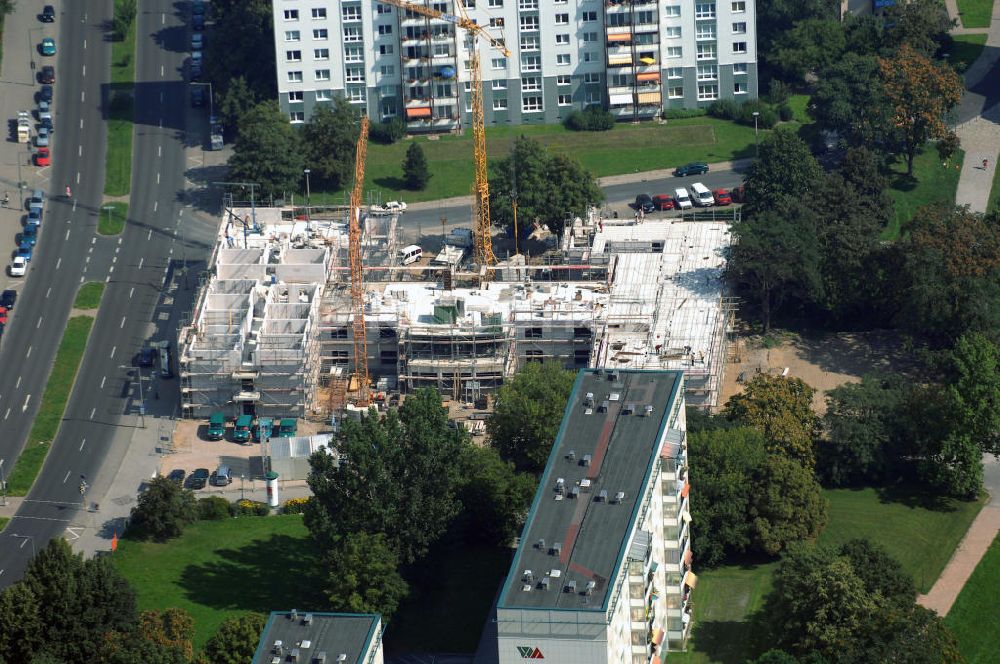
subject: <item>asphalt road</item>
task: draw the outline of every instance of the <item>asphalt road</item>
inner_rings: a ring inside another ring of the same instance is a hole
[[[73,541],[79,528],[95,523],[96,498],[89,488],[121,463],[134,427],[140,425],[137,374],[129,367],[137,350],[149,339],[174,339],[185,265],[196,268],[214,232],[192,218],[185,189],[187,96],[181,73],[188,39],[183,16],[170,0],[146,0],[138,13],[136,123],[129,222],[119,238],[95,238],[96,216],[102,198],[105,133],[99,102],[108,71],[109,49],[102,30],[111,13],[111,2],[102,2],[103,17],[89,4],[90,15],[71,3],[60,17],[62,50],[63,71],[87,64],[87,76],[64,75],[58,81],[58,110],[62,115],[57,151],[55,184],[83,172],[74,190],[78,205],[53,200],[47,213],[38,258],[18,303],[16,320],[0,355],[0,417],[11,407],[2,446],[2,457],[13,460],[28,431],[80,278],[107,280],[106,290],[64,418],[45,465],[32,490],[0,538],[0,587],[19,579],[32,553],[58,535]],[[143,377],[147,409],[167,408],[151,397],[160,387],[147,370]],[[84,130],[78,130],[74,113],[82,114]],[[91,485],[80,495],[81,480]],[[75,158],[81,144],[83,157]]]
[[[710,189],[720,188],[731,188],[741,183],[745,173],[745,168],[736,169],[714,170],[702,175],[687,177],[674,177],[607,186],[603,188],[606,198],[605,207],[609,216],[613,210],[624,216],[629,216],[634,213],[629,206],[638,194],[647,193],[652,195],[661,194],[672,195],[674,189],[683,186],[688,187],[695,182],[700,182]],[[441,236],[443,227],[445,235],[452,227],[471,227],[471,206],[468,204],[409,211],[400,216],[399,226],[404,243],[420,243],[421,238],[429,236]],[[446,220],[442,226],[442,216]]]

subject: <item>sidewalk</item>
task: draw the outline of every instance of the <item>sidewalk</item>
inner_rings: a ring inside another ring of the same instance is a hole
[[[991,497],[990,502],[986,504],[972,524],[939,578],[927,595],[918,595],[917,602],[921,605],[935,611],[942,617],[946,616],[970,576],[993,542],[1000,529],[1000,463],[991,455],[984,455],[984,484]]]

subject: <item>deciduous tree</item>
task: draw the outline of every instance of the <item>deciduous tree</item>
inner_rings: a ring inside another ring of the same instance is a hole
[[[731,397],[725,406],[724,412],[728,418],[760,431],[767,441],[769,452],[785,456],[812,468],[814,461],[812,445],[818,429],[818,419],[812,409],[812,401],[815,390],[799,378],[775,376],[762,373],[754,376],[745,386],[743,391]]]
[[[298,133],[279,110],[276,101],[265,101],[244,114],[239,129],[239,135],[228,163],[230,180],[258,183],[264,192],[279,196],[296,191],[302,179],[303,159]]]
[[[205,664],[244,664],[252,659],[265,624],[265,616],[255,613],[248,613],[228,618],[222,622],[216,632],[206,643],[202,655]]]
[[[7,662],[29,662],[32,656],[45,642],[45,627],[41,621],[38,598],[28,585],[21,583],[14,583],[0,594],[0,656]]]
[[[353,183],[356,145],[360,129],[360,114],[356,107],[349,103],[343,97],[339,97],[330,105],[317,106],[308,124],[303,127],[303,143],[305,150],[305,163],[311,170],[312,184],[335,191],[349,186]]]
[[[760,143],[759,150],[760,157],[751,164],[745,181],[746,203],[746,213],[752,215],[765,211],[782,209],[792,202],[802,200],[818,183],[822,174],[822,170],[804,141],[788,128],[778,128]]]
[[[325,591],[333,607],[338,611],[354,613],[380,613],[385,621],[394,614],[399,604],[408,595],[408,586],[398,572],[399,560],[382,533],[372,535],[362,532],[345,534],[328,550],[324,559],[327,572]]]
[[[821,18],[800,20],[789,30],[777,37],[776,51],[769,56],[770,61],[782,72],[784,80],[804,82],[807,75],[821,70],[838,60],[844,51],[846,38],[843,25],[839,19]]]
[[[161,542],[181,535],[185,527],[197,519],[197,502],[192,491],[182,488],[180,484],[166,477],[158,477],[149,482],[145,491],[139,495],[136,507],[132,509],[129,526],[129,535],[138,539],[151,539]]]
[[[516,471],[512,463],[501,459],[497,450],[488,446],[466,445],[462,454],[461,473],[462,481],[459,496],[463,506],[461,518],[464,523],[463,529],[468,539],[498,546],[507,546],[519,534],[537,485],[536,477],[529,473]]]
[[[947,378],[947,392],[953,417],[958,425],[984,453],[1000,454],[1000,348],[983,334],[975,333],[960,338],[950,353],[950,374]]]
[[[933,57],[947,36],[948,32],[957,23],[950,19],[943,0],[909,0],[894,3],[887,8],[885,18],[887,45],[891,48],[900,49],[905,46],[911,47],[928,58]]]
[[[896,130],[892,121],[892,108],[886,95],[877,58],[873,55],[863,55],[849,51],[822,71],[810,99],[809,112],[816,120],[820,129],[835,132],[851,146],[867,146],[883,150],[892,149],[896,141]]]
[[[772,454],[765,465],[755,474],[749,515],[753,548],[770,555],[776,555],[793,543],[817,536],[826,523],[827,505],[811,468],[805,466],[796,460]]]

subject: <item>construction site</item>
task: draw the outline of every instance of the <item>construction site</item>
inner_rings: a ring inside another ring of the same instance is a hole
[[[586,367],[684,370],[688,404],[711,408],[718,400],[735,304],[725,293],[722,275],[734,212],[652,221],[603,219],[595,209],[568,224],[561,243],[531,261],[518,254],[487,269],[473,260],[432,267],[427,260],[403,266],[398,228],[401,215],[357,215],[359,262],[351,260],[350,208],[296,217],[291,208],[226,208],[217,243],[189,322],[181,328],[177,345],[184,415],[201,418],[219,410],[231,415],[322,418],[423,387],[435,387],[446,399],[479,403],[529,361],[555,361],[572,370]],[[355,280],[351,268],[357,262],[364,277]]]

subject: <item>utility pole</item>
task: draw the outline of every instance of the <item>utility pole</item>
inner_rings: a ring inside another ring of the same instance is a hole
[[[311,222],[310,209],[311,200],[310,181],[310,177],[311,169],[307,168],[303,170],[306,180],[307,197],[306,202],[306,217],[307,223]]]
[[[5,478],[3,472],[3,465],[6,459],[0,459],[0,495],[2,495],[2,506],[7,507],[7,500],[6,483]]]
[[[250,199],[252,220],[255,231],[259,228],[256,220],[255,205],[255,189],[260,187],[259,183],[241,182],[212,182],[213,185],[226,186],[241,186],[245,188],[249,187],[250,191]]]
[[[758,122],[759,112],[755,110],[752,114],[754,118],[755,134],[755,155],[758,160],[759,158],[759,137]]]

